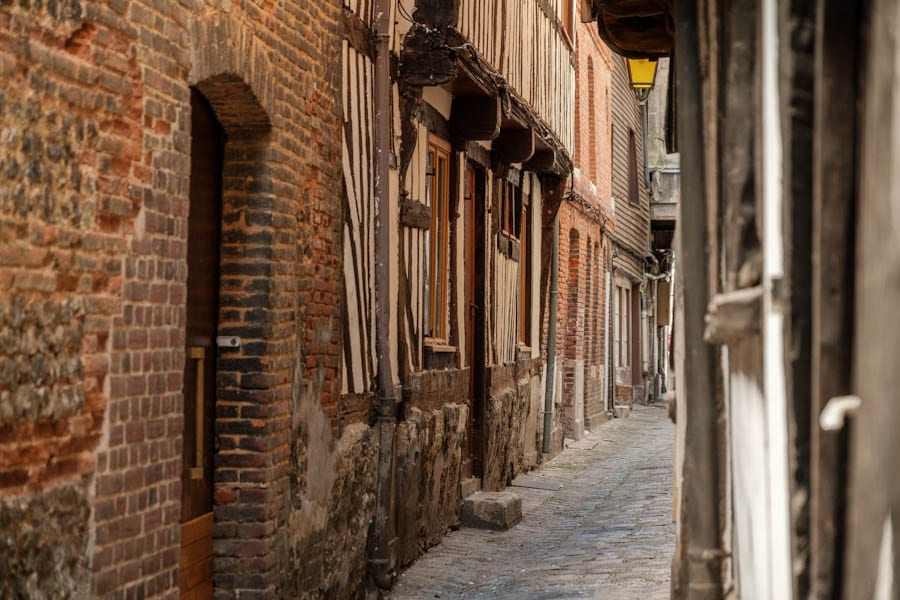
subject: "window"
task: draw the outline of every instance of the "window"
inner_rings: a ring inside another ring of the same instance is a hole
[[[630,327],[631,297],[631,289],[617,285],[615,297],[614,325],[616,360],[617,367],[630,367],[629,336]]]
[[[448,260],[450,242],[449,237],[450,172],[451,164],[450,146],[442,140],[431,137],[428,149],[428,172],[430,183],[427,188],[427,202],[431,209],[431,216],[429,265],[428,336],[438,340],[447,340],[448,315],[447,306],[449,281]]]
[[[531,319],[532,263],[532,241],[530,233],[530,228],[532,216],[530,198],[519,193],[521,207],[520,228],[521,259],[519,263],[519,317],[518,330],[520,343],[528,347],[531,343]]]
[[[629,153],[628,174],[629,196],[629,201],[634,204],[639,204],[639,193],[638,172],[636,136],[633,130],[629,130]]]
[[[573,31],[574,27],[573,16],[573,4],[574,0],[560,0],[562,10],[561,19],[562,26],[570,42],[574,42],[574,38]]]
[[[522,194],[519,187],[506,180],[499,180],[498,199],[501,232],[508,237],[518,240],[520,238],[522,221]]]

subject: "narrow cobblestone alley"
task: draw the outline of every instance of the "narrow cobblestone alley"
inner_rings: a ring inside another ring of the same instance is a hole
[[[451,534],[402,574],[393,590],[393,600],[427,598],[537,598],[660,599],[669,597],[670,563],[675,541],[675,528],[671,518],[673,428],[663,406],[636,407],[629,418],[612,420],[576,443],[541,468],[517,479],[511,489],[522,497],[523,522],[506,533],[464,528]]]

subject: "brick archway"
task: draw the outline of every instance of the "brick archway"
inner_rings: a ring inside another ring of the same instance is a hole
[[[245,33],[241,25],[221,16],[194,24],[192,43],[194,63],[190,82],[209,102],[226,135],[223,165],[219,312],[218,335],[240,337],[240,347],[220,349],[217,360],[215,433],[216,437],[214,500],[215,529],[213,568],[216,581],[231,581],[226,587],[263,590],[271,589],[275,556],[276,504],[283,461],[276,450],[280,416],[272,406],[278,399],[278,388],[287,380],[271,354],[275,338],[290,338],[295,334],[292,320],[284,318],[276,291],[278,275],[293,275],[295,245],[284,242],[278,231],[277,205],[286,199],[278,197],[272,173],[278,162],[272,143],[272,90],[267,59],[258,50],[254,37]]]

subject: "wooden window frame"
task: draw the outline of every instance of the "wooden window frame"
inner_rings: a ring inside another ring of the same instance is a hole
[[[560,0],[561,6],[560,22],[562,30],[571,48],[575,49],[575,9],[574,4],[575,0]]]
[[[617,285],[614,286],[613,307],[613,339],[614,363],[616,367],[620,366],[621,358],[621,321],[620,317],[621,303],[621,287]]]
[[[620,368],[627,368],[631,366],[630,345],[630,331],[631,323],[630,319],[631,311],[631,288],[617,284],[615,285],[614,312],[614,340],[616,356],[615,365]]]
[[[523,210],[523,197],[521,187],[505,179],[500,179],[498,187],[498,197],[500,233],[510,239],[520,241],[522,228]]]
[[[520,191],[520,239],[521,256],[519,264],[519,300],[518,339],[520,346],[530,347],[532,342],[531,321],[531,314],[532,300],[531,296],[532,286],[532,252],[533,245],[531,231],[532,208],[530,195],[525,195]]]
[[[450,282],[450,266],[449,262],[450,240],[450,218],[449,209],[451,202],[453,159],[453,152],[449,143],[433,135],[428,136],[428,204],[431,208],[431,223],[429,239],[429,252],[428,337],[426,341],[439,344],[447,344],[449,337],[449,310],[448,301]],[[447,161],[441,181],[439,165],[441,160]]]

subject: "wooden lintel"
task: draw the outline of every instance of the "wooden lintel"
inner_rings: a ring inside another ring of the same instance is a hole
[[[499,99],[495,97],[482,97],[460,97],[454,98],[451,110],[450,125],[455,135],[464,140],[493,140],[500,134],[501,110]]]
[[[444,140],[449,142],[451,135],[451,129],[447,121],[439,111],[423,100],[420,106],[420,117],[422,122],[430,132]]]
[[[490,153],[488,150],[474,142],[468,142],[466,145],[465,151],[469,159],[485,169],[491,169],[491,164]]]
[[[513,163],[526,162],[534,156],[536,147],[536,143],[534,131],[530,129],[511,129],[501,130],[500,134],[493,142],[492,149],[499,154],[504,162]]]
[[[432,214],[431,208],[419,202],[405,198],[401,198],[400,203],[400,224],[406,227],[418,229],[427,229],[431,228]]]

